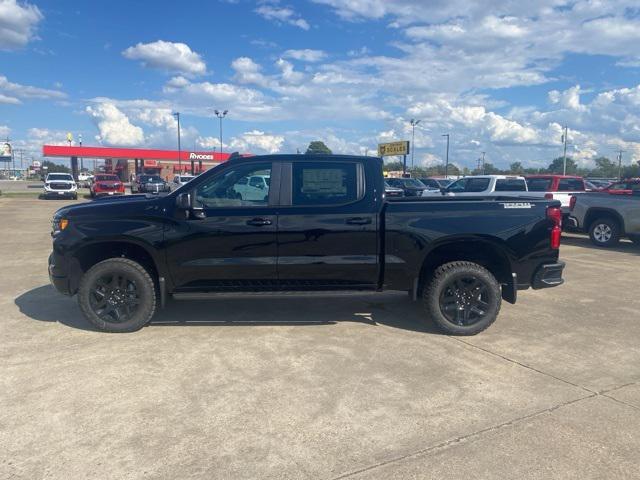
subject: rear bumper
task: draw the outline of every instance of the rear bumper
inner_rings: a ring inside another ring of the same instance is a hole
[[[534,275],[531,287],[537,289],[548,288],[558,286],[564,284],[564,279],[561,277],[565,266],[564,262],[558,261],[560,262],[549,264],[544,264],[540,266]]]

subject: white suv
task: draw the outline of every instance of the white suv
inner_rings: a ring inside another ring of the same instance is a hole
[[[55,197],[58,198],[68,198],[77,199],[77,185],[71,174],[63,173],[49,173],[45,180],[43,196],[45,198]]]
[[[423,192],[423,196],[435,196],[439,195],[454,196],[472,196],[476,197],[489,196],[527,196],[528,189],[525,178],[520,176],[496,175],[480,175],[478,176],[469,176],[458,179],[441,191],[432,192],[428,191]]]

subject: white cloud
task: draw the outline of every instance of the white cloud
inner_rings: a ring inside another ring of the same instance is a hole
[[[9,81],[6,76],[0,75],[0,103],[10,103],[15,104],[20,103],[20,100],[37,99],[63,99],[67,97],[65,93],[58,90],[47,89],[20,84]]]
[[[18,104],[23,103],[17,98],[8,96],[0,93],[0,104]]]
[[[188,75],[200,75],[206,73],[206,65],[199,54],[191,50],[189,46],[183,43],[176,43],[160,40],[145,44],[141,43],[128,48],[122,52],[124,57],[133,60],[141,60],[143,65],[149,67],[169,71],[182,73]]]
[[[263,4],[254,11],[264,18],[268,20],[284,23],[295,26],[304,30],[309,30],[310,26],[306,20],[301,17],[290,7],[284,7],[274,4]]]
[[[44,18],[37,6],[24,2],[19,3],[15,0],[0,0],[0,50],[11,50],[23,47],[34,38],[36,29],[39,22]]]
[[[321,50],[311,49],[289,49],[282,54],[283,58],[290,58],[301,61],[313,63],[318,62],[325,59],[327,56],[326,52]]]
[[[0,141],[5,138],[7,138],[10,134],[11,130],[10,127],[9,127],[5,125],[0,125]]]
[[[281,135],[268,134],[262,131],[257,130],[253,130],[231,138],[228,142],[223,144],[223,149],[238,151],[242,153],[269,154],[280,152],[285,141],[285,137]],[[203,148],[215,150],[220,148],[220,142],[218,137],[211,136],[201,137],[197,137],[197,144]]]
[[[280,135],[273,135],[257,130],[251,130],[253,131],[246,132],[239,136],[233,137],[229,145],[234,149],[245,152],[268,153],[272,154],[280,151],[284,142],[284,137]]]
[[[94,106],[86,106],[86,112],[92,117],[100,134],[95,137],[99,142],[110,145],[119,146],[138,146],[144,144],[145,139],[143,129],[132,124],[127,116],[112,103],[101,103]]]

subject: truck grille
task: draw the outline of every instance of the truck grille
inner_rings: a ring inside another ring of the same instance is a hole
[[[49,186],[50,189],[57,190],[69,190],[73,187],[72,186],[71,184],[63,183],[51,183]]]

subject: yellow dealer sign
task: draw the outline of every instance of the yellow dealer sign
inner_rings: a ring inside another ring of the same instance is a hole
[[[386,156],[409,155],[409,141],[396,141],[398,142],[383,143],[378,145],[378,156],[382,157]]]

